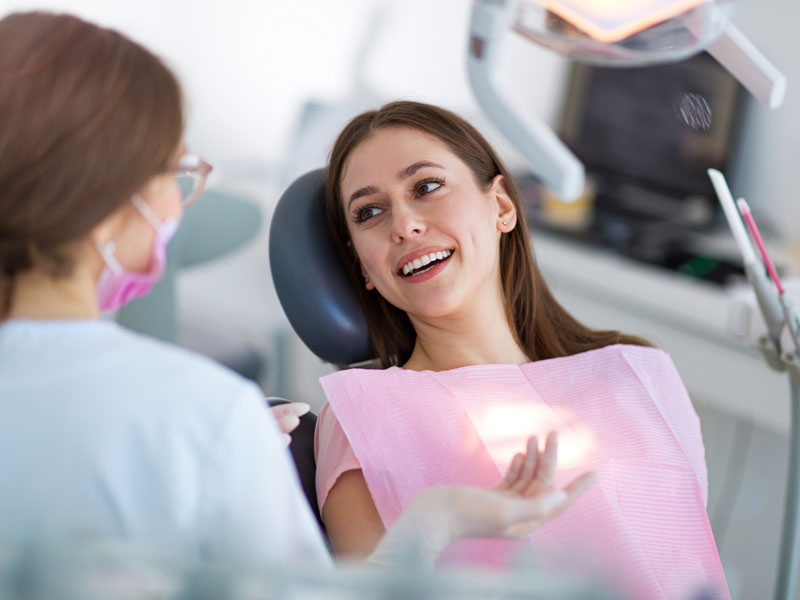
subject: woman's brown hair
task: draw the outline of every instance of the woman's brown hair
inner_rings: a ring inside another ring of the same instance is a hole
[[[68,276],[73,267],[71,250],[75,243],[84,240],[94,227],[125,204],[150,179],[170,167],[181,140],[184,126],[181,88],[174,75],[154,54],[114,30],[102,28],[69,15],[34,12],[11,14],[0,21],[0,225],[0,320],[8,310],[15,275],[33,268],[44,269],[52,277]]]
[[[326,214],[331,235],[365,314],[373,347],[383,366],[402,365],[408,360],[414,348],[416,334],[406,313],[387,302],[380,294],[365,289],[357,256],[352,248],[341,197],[340,181],[350,155],[358,145],[376,131],[383,128],[400,127],[415,129],[442,142],[469,167],[481,189],[489,190],[496,175],[503,175],[508,193],[514,203],[518,216],[516,227],[510,232],[502,235],[500,243],[501,276],[507,317],[519,344],[532,361],[566,356],[615,344],[651,345],[642,339],[615,331],[592,330],[576,320],[557,302],[549,290],[536,264],[531,247],[521,197],[512,177],[493,149],[477,130],[457,115],[439,107],[408,101],[397,101],[357,116],[346,125],[334,144],[326,171]]]

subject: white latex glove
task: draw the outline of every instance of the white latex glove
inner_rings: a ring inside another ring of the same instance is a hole
[[[299,417],[309,412],[311,406],[302,402],[289,402],[291,403],[277,405],[270,408],[272,414],[279,426],[285,446],[289,446],[291,442],[291,438],[290,433],[299,426],[300,421]],[[266,400],[274,400],[280,398],[274,398],[270,397]]]
[[[436,486],[421,492],[387,532],[366,562],[374,565],[387,566],[395,563],[398,555],[412,545],[424,563],[432,567],[442,550],[454,540],[467,537],[499,537],[518,538],[526,536],[543,523],[561,514],[595,483],[598,477],[597,472],[585,472],[562,489],[555,489],[555,473],[557,458],[557,433],[548,434],[545,452],[539,453],[537,437],[529,438],[525,454],[516,455],[503,481],[491,490],[465,486]]]

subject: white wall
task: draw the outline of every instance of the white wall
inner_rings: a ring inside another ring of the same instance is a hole
[[[140,0],[136,2],[92,0],[0,0],[0,15],[15,9],[45,8],[68,11],[117,28],[143,42],[168,60],[182,79],[189,99],[190,115],[187,136],[190,145],[206,154],[219,168],[216,177],[263,173],[269,163],[280,162],[302,103],[309,98],[331,101],[347,100],[355,87],[361,97],[378,101],[402,96],[439,103],[473,116],[481,124],[467,82],[464,63],[470,0],[296,0],[286,1]],[[735,22],[788,75],[789,83],[785,105],[773,113],[754,102],[751,107],[741,160],[729,175],[735,191],[748,197],[755,206],[765,207],[773,221],[792,239],[800,238],[800,202],[795,202],[794,172],[800,165],[800,59],[795,26],[800,20],[800,3],[795,0],[741,0]],[[513,36],[509,58],[503,77],[506,90],[519,104],[553,122],[560,106],[566,62]],[[366,36],[369,47],[362,64],[354,64]],[[482,124],[492,138],[491,127]]]
[[[733,194],[743,195],[766,211],[773,224],[789,239],[797,244],[800,240],[800,202],[798,198],[798,173],[800,169],[800,38],[797,34],[797,24],[800,20],[800,3],[795,0],[745,0],[740,3],[735,23],[765,55],[769,57],[787,77],[788,83],[784,105],[771,112],[755,101],[749,103],[741,153],[735,169],[730,174]],[[800,255],[795,250],[795,261]]]
[[[309,98],[334,102],[352,99],[353,91],[377,102],[402,96],[442,104],[470,115],[478,113],[467,84],[464,62],[470,4],[467,0],[376,0],[230,1],[142,0],[135,2],[92,0],[0,0],[0,16],[13,10],[46,9],[71,12],[104,25],[116,27],[164,57],[183,82],[189,102],[188,142],[233,177],[262,164],[280,162],[302,103]],[[559,58],[518,40],[514,57],[537,58],[538,63],[529,69],[524,59],[509,63],[507,80],[523,84],[511,92],[527,100],[532,107],[553,113],[561,82],[551,74]],[[355,63],[363,45],[366,53],[361,64]]]

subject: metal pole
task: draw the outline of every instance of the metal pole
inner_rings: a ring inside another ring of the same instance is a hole
[[[774,600],[794,600],[797,581],[797,573],[800,539],[798,535],[800,528],[800,384],[796,382],[797,365],[793,364],[789,366],[792,377],[791,386],[791,422],[788,472],[784,511],[782,538],[778,572]]]

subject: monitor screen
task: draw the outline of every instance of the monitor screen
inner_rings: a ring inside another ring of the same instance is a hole
[[[600,181],[598,192],[603,193],[603,181],[647,187],[679,198],[691,195],[714,197],[706,171],[708,167],[724,170],[730,155],[736,125],[741,86],[709,54],[701,53],[680,63],[640,68],[609,68],[575,64],[571,69],[565,106],[560,127],[561,137],[583,162],[588,173],[596,175]]]

